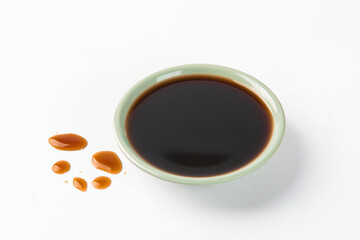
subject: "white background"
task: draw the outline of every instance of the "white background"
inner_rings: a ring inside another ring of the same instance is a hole
[[[168,1],[153,0],[149,1],[34,0],[30,1],[2,0],[0,4],[0,145],[1,153],[0,182],[0,239],[217,239],[360,239],[358,217],[360,213],[359,174],[360,96],[360,8],[359,1],[278,1],[225,1],[196,0]],[[251,74],[269,86],[282,102],[287,118],[286,134],[280,149],[266,165],[252,174],[236,181],[212,186],[191,186],[169,183],[146,174],[132,165],[120,152],[116,144],[112,125],[113,113],[120,98],[134,83],[151,73],[167,67],[190,63],[209,63],[229,66]],[[89,183],[94,177],[107,174],[92,168],[91,155],[100,150],[115,150],[123,161],[125,174],[111,176],[113,183],[109,189],[102,191],[91,188],[85,194],[77,190],[70,184],[74,176],[84,177]],[[62,152],[51,148],[46,140],[56,133],[76,132],[88,139],[89,145],[85,150],[77,152]],[[62,159],[68,160],[73,165],[70,173],[58,176],[51,171],[52,163]]]

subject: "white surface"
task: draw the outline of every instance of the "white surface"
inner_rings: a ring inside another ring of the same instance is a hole
[[[358,231],[360,164],[358,151],[359,147],[360,59],[359,1],[160,1],[156,0],[148,1],[14,1],[0,2],[0,99],[1,115],[0,134],[1,158],[0,239],[248,239],[358,239],[360,235]],[[283,104],[287,118],[287,131],[282,145],[275,156],[257,172],[236,181],[212,186],[188,186],[169,183],[147,175],[127,161],[116,146],[112,123],[113,113],[118,101],[127,89],[140,79],[153,72],[169,66],[188,63],[206,63],[219,64],[239,69],[256,77],[272,89]],[[126,174],[112,176],[113,185],[105,191],[97,191],[91,188],[84,194],[63,181],[79,175],[90,181],[96,176],[105,174],[92,168],[90,160],[92,154],[99,150],[114,150],[122,157]],[[51,148],[46,140],[57,132],[75,132],[87,138],[90,144],[83,152],[62,152]],[[51,172],[52,163],[63,158],[72,164],[71,173],[59,177]]]

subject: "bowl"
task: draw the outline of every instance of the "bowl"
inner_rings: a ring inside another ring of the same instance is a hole
[[[152,74],[140,81],[135,85],[123,96],[116,109],[114,117],[115,132],[118,144],[121,150],[124,154],[132,163],[145,172],[161,179],[173,182],[185,184],[214,184],[232,180],[246,175],[254,171],[266,163],[278,148],[282,140],[285,130],[285,117],[283,109],[279,101],[272,91],[268,87],[258,80],[251,76],[238,70],[223,66],[207,64],[191,64],[178,66],[165,69]],[[205,74],[216,75],[228,78],[250,90],[260,97],[270,110],[273,121],[273,128],[270,140],[262,152],[248,164],[236,170],[220,175],[204,177],[195,177],[183,176],[170,173],[155,167],[143,159],[134,149],[128,139],[125,126],[128,112],[133,103],[138,97],[142,93],[156,84],[176,76],[187,75],[190,74]]]

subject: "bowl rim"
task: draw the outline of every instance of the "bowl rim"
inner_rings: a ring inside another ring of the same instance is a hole
[[[127,91],[118,104],[114,116],[114,125],[117,142],[123,154],[129,160],[136,166],[145,172],[158,178],[172,182],[187,184],[210,184],[219,183],[232,180],[246,175],[254,171],[265,164],[269,159],[273,155],[280,145],[284,135],[286,123],[284,111],[278,99],[272,91],[264,84],[250,75],[235,69],[223,66],[210,64],[188,64],[186,65],[181,65],[168,68],[158,71],[146,77],[137,83]],[[233,171],[220,175],[204,177],[192,177],[173,174],[157,168],[144,160],[132,147],[126,135],[125,125],[127,113],[133,102],[142,92],[161,81],[168,79],[175,76],[186,75],[188,74],[208,74],[217,75],[229,78],[254,92],[263,100],[268,107],[273,117],[273,130],[272,135],[267,145],[261,153],[247,165]]]

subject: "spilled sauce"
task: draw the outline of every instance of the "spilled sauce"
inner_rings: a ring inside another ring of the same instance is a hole
[[[68,151],[74,151],[84,149],[87,145],[88,144],[86,139],[81,136],[71,133],[67,133],[69,134],[61,134],[55,135],[49,138],[48,143],[49,141],[50,145],[59,150]]]
[[[113,174],[117,174],[121,172],[122,168],[122,164],[120,159],[117,154],[111,151],[102,151],[95,153],[92,157],[92,165],[97,169]]]
[[[79,190],[83,192],[86,192],[87,188],[87,183],[84,179],[77,177],[76,176],[73,180],[73,186]]]
[[[111,184],[111,179],[105,176],[100,176],[96,178],[95,178],[92,183],[92,186],[97,189],[104,189],[108,188]]]
[[[92,165],[97,169],[113,174],[119,174],[122,170],[122,163],[120,159],[116,153],[111,151],[99,151],[92,156]],[[48,140],[51,146],[59,150],[68,151],[74,151],[84,149],[88,144],[87,140],[81,136],[73,133],[69,133],[67,134],[58,134],[51,137]],[[112,180],[108,177],[104,176],[100,176],[95,178],[92,182],[92,186],[96,189],[100,189],[100,190],[108,188],[112,184]],[[62,160],[55,163],[52,167],[52,171],[57,174],[64,174],[70,171],[71,166],[69,162],[64,160]],[[86,192],[88,185],[86,180],[76,176],[73,180],[73,186],[82,192]],[[70,181],[64,180],[65,185]],[[84,171],[79,171],[80,175]]]
[[[69,171],[70,169],[70,163],[66,161],[62,160],[57,162],[53,165],[52,170],[53,172],[57,174],[63,174]]]

